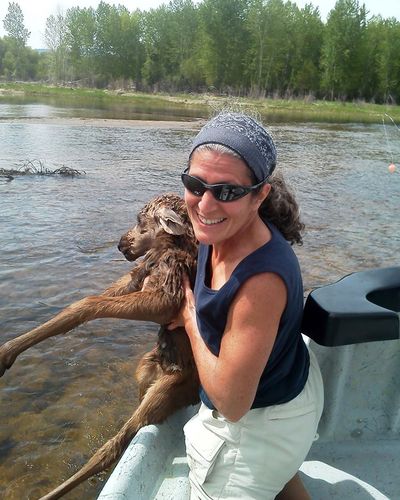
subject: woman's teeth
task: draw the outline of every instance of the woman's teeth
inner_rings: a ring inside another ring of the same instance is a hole
[[[225,218],[213,219],[208,219],[204,217],[199,214],[198,216],[200,221],[204,224],[207,225],[212,225],[217,224],[223,221],[224,219]]]

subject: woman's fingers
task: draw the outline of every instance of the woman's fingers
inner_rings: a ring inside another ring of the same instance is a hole
[[[173,319],[167,326],[167,330],[172,330],[178,327],[185,326],[185,309],[188,307],[194,307],[194,299],[193,294],[188,276],[184,273],[182,281],[182,287],[184,291],[185,297],[183,300],[180,310],[176,318]]]

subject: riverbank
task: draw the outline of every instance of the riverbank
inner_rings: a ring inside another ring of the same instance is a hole
[[[381,123],[387,114],[396,122],[400,122],[400,106],[392,105],[383,105],[359,102],[318,101],[311,98],[286,100],[280,99],[260,99],[241,97],[220,96],[212,94],[148,94],[121,90],[104,90],[84,88],[64,87],[51,86],[33,83],[1,83],[0,88],[0,101],[25,101],[31,99],[41,102],[51,101],[52,103],[59,102],[65,105],[67,103],[84,107],[92,107],[97,104],[106,105],[131,106],[147,109],[161,110],[166,109],[173,113],[202,117],[206,118],[212,111],[226,107],[230,107],[258,112],[263,120],[271,122],[315,122],[358,123]]]
[[[79,118],[37,117],[3,118],[0,114],[0,123],[17,124],[30,124],[53,125],[64,127],[69,126],[89,127],[128,128],[157,129],[168,129],[195,130],[199,129],[204,122],[202,119],[181,121],[167,120],[151,120],[137,119],[131,120],[127,119],[99,118]]]

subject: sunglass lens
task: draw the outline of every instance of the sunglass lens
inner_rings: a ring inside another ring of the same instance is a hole
[[[227,185],[221,185],[218,189],[218,193],[214,191],[215,197],[221,201],[233,201],[238,199],[244,196],[247,192],[246,190],[239,186]]]
[[[186,189],[187,189],[193,194],[196,196],[202,196],[206,190],[206,189],[202,182],[198,179],[187,174],[182,174],[182,181]]]

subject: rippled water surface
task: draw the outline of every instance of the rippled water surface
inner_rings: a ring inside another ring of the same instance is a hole
[[[62,116],[63,110],[50,107],[0,105],[0,168],[15,168],[32,159],[39,159],[49,168],[64,166],[86,171],[84,176],[72,178],[22,176],[8,182],[0,180],[0,342],[29,330],[48,319],[68,304],[86,295],[98,293],[132,266],[118,254],[116,244],[121,234],[134,224],[137,211],[151,197],[165,191],[182,192],[179,179],[191,138],[199,126],[199,122],[169,123],[47,120]],[[136,404],[136,392],[133,375],[137,360],[155,341],[157,328],[154,324],[115,320],[96,320],[62,337],[50,339],[24,353],[0,381],[0,499],[36,499],[74,473],[100,445],[115,433],[130,415]],[[279,124],[271,127],[279,149],[279,166],[296,191],[307,228],[303,246],[296,248],[302,266],[306,290],[331,282],[353,271],[399,264],[400,231],[399,214],[400,174],[388,174],[387,166],[392,158],[400,162],[400,143],[398,133],[389,129],[390,151],[381,126],[341,125]],[[105,478],[104,474],[72,491],[66,498],[95,498]]]

